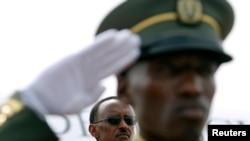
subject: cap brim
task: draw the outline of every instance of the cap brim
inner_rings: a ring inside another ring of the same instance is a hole
[[[177,36],[163,39],[159,39],[143,44],[141,48],[141,54],[140,59],[142,59],[150,57],[161,54],[166,54],[175,52],[196,51],[206,54],[208,54],[213,59],[219,63],[223,63],[232,60],[232,57],[224,52],[221,45],[221,42],[217,40],[213,39],[203,38],[199,37],[180,35],[182,36]]]

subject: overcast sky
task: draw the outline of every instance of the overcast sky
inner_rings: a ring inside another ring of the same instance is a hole
[[[26,86],[30,83],[45,69],[57,61],[64,57],[82,49],[93,40],[95,31],[99,23],[106,14],[115,6],[124,0],[41,0],[0,0],[0,103],[13,92]],[[235,10],[236,18],[235,25],[231,33],[224,43],[225,50],[234,57],[233,61],[222,66],[216,76],[218,87],[214,101],[213,108],[211,115],[212,118],[220,118],[237,119],[249,121],[250,117],[249,103],[250,95],[250,67],[249,63],[250,57],[250,45],[249,40],[250,27],[249,10],[250,0],[230,0]],[[103,96],[115,95],[116,80],[111,76],[104,81],[104,85],[107,86],[107,90]]]

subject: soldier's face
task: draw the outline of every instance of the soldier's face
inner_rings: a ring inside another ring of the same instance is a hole
[[[204,55],[199,55],[191,53],[185,54],[179,54],[169,55],[152,58],[148,60],[139,62],[132,67],[124,77],[120,77],[118,91],[119,95],[123,100],[132,104],[134,108],[139,124],[142,136],[150,138],[151,136],[155,140],[180,140],[184,141],[195,140],[199,137],[208,116],[211,102],[215,92],[214,74],[218,67],[217,63]]]

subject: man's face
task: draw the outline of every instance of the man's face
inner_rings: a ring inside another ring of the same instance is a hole
[[[217,63],[208,58],[206,55],[198,55],[193,53],[179,54],[161,56],[152,58],[144,61],[139,62],[132,67],[124,77],[119,78],[119,85],[118,92],[120,97],[129,101],[133,106],[139,123],[141,135],[150,140],[173,140],[179,140],[186,141],[195,140],[199,137],[208,116],[211,102],[215,91],[214,74],[218,66]]]
[[[114,99],[115,100],[109,100],[102,103],[99,108],[98,111],[97,115],[95,119],[95,122],[99,122],[98,123],[90,125],[90,127],[94,128],[94,134],[91,135],[94,135],[98,140],[99,141],[131,141],[134,135],[134,124],[135,114],[133,109],[131,106]],[[119,123],[119,119],[121,119],[120,121]]]

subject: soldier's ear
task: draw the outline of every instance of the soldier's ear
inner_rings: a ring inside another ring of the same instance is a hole
[[[125,103],[133,105],[133,103],[130,93],[128,92],[129,82],[127,76],[126,78],[126,74],[122,74],[124,75],[117,75],[118,86],[117,90],[117,94],[120,100],[124,102]]]
[[[94,137],[97,139],[99,139],[100,133],[99,135],[99,130],[97,126],[93,124],[90,124],[89,127],[89,133]]]

